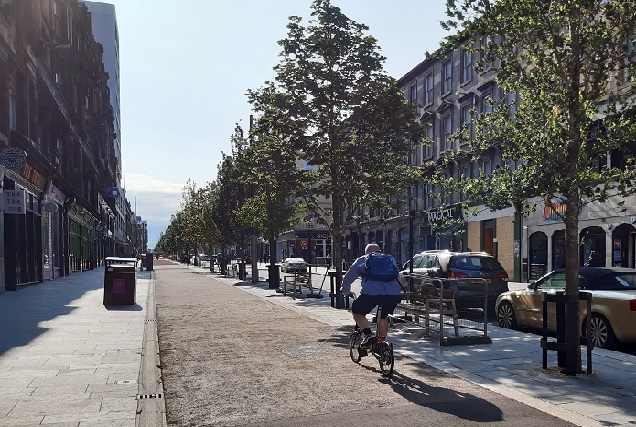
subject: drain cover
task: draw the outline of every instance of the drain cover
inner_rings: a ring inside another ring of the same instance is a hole
[[[159,399],[163,397],[162,393],[157,393],[153,394],[147,394],[137,395],[137,400],[146,399]]]
[[[136,384],[137,382],[137,380],[119,380],[114,383],[118,384]]]

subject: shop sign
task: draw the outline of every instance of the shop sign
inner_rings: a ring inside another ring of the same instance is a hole
[[[59,208],[58,204],[57,204],[53,202],[46,202],[48,203],[44,203],[43,210],[46,212],[58,212]]]
[[[66,196],[59,188],[54,185],[52,181],[49,181],[48,189],[47,190],[46,194],[49,198],[54,200],[57,204],[62,205],[64,204],[66,200]]]
[[[45,189],[46,183],[46,178],[36,170],[32,167],[28,165],[25,165],[21,172],[22,176],[31,183],[35,185],[41,190]]]
[[[561,199],[555,199],[551,204],[544,207],[544,221],[553,222],[562,221],[565,217],[567,208],[567,204]],[[582,207],[588,202],[585,200],[581,200],[579,208],[579,215],[582,211]]]
[[[0,153],[0,165],[1,165],[8,169],[14,170],[18,170],[22,168],[26,163],[27,153],[23,150],[17,147],[5,147]]]
[[[118,187],[107,187],[105,191],[105,196],[107,197],[114,198],[118,198],[119,194],[119,190]]]
[[[463,214],[461,209],[457,206],[450,206],[443,209],[438,209],[430,210],[426,212],[427,218],[429,224],[434,224],[437,228],[444,227],[450,220],[454,221],[463,220]]]
[[[26,194],[24,190],[20,189],[14,190],[4,190],[2,199],[5,213],[8,214],[26,214]]]

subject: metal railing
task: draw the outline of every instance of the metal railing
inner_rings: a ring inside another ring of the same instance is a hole
[[[440,345],[491,343],[488,333],[488,316],[491,305],[492,296],[489,297],[487,280],[480,278],[436,278],[421,274],[414,273],[400,276],[405,289],[403,300],[394,311],[393,320],[403,320],[422,325],[426,330],[427,337],[432,333],[439,335]]]

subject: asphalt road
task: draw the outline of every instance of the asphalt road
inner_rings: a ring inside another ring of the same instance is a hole
[[[159,346],[168,423],[175,426],[237,426],[242,425],[277,426],[400,425],[419,426],[438,425],[473,426],[479,424],[514,426],[567,426],[571,424],[526,405],[405,357],[399,357],[393,379],[384,379],[366,357],[360,365],[352,363],[348,356],[348,328],[330,326],[275,304],[182,266],[157,264],[156,269],[156,299]],[[273,298],[288,298],[276,294]]]

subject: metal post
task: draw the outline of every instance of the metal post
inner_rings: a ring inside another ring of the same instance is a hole
[[[252,236],[252,254],[251,261],[252,275],[252,283],[254,284],[258,283],[259,279],[258,269],[257,238],[256,234],[253,231]]]

